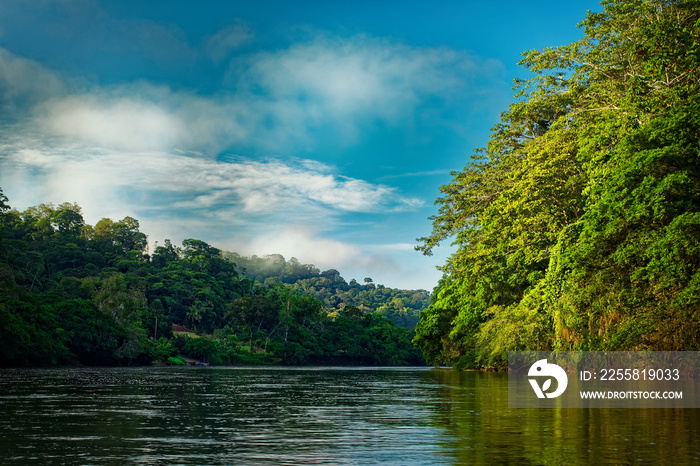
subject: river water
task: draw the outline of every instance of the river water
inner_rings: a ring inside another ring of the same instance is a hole
[[[135,368],[0,369],[0,464],[9,464],[313,464],[403,464],[408,465],[459,464],[700,464],[700,410],[694,409],[511,409],[507,408],[507,374],[417,368],[259,368],[205,367],[147,367]]]

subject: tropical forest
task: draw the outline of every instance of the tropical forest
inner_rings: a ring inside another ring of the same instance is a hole
[[[373,1],[230,1],[0,1],[0,464],[423,465],[543,465],[700,464],[700,0]]]
[[[93,226],[85,223],[80,206],[66,202],[57,206],[46,203],[20,212],[10,208],[8,197],[0,191],[0,366],[185,364],[194,361],[205,364],[425,365],[420,351],[411,341],[420,310],[429,304],[429,292],[389,289],[366,278],[361,285],[355,279],[347,283],[335,269],[322,272],[310,265],[276,255],[249,258],[220,250],[198,239],[185,239],[180,247],[166,240],[149,254],[147,236],[139,230],[139,221],[129,216],[117,222],[105,217]]]
[[[568,45],[524,52],[521,63],[533,77],[515,82],[517,102],[511,105],[494,128],[487,146],[475,152],[462,171],[453,173],[454,181],[442,187],[431,235],[421,238],[418,249],[428,256],[441,241],[452,241],[456,249],[442,269],[444,275],[433,293],[431,306],[422,312],[415,340],[429,361],[461,367],[504,367],[507,363],[507,351],[525,350],[598,351],[645,350],[700,351],[700,2],[604,1],[602,13],[589,13],[580,26],[585,34],[582,39]]]
[[[587,351],[646,350],[700,350],[700,1],[611,1],[602,2],[602,12],[589,12],[579,26],[584,37],[567,45],[523,52],[520,64],[528,77],[515,79],[515,99],[493,128],[486,147],[475,150],[451,182],[441,187],[430,234],[418,239],[417,250],[428,256],[442,243],[452,244],[451,255],[441,267],[442,277],[434,291],[389,289],[368,277],[346,281],[335,268],[324,271],[279,254],[250,257],[220,249],[197,239],[151,245],[134,217],[85,224],[79,204],[43,204],[20,211],[11,208],[11,193],[0,194],[0,365],[19,365],[184,363],[187,359],[216,364],[448,365],[457,368],[505,368],[509,351],[532,350]]]

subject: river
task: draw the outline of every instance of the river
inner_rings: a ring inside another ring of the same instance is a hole
[[[0,457],[2,464],[298,464],[379,464],[430,465],[437,464],[700,464],[700,409],[507,409],[507,374],[412,368],[321,368],[143,367],[133,368],[0,369]]]

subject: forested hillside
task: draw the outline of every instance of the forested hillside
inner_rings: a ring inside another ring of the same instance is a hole
[[[292,285],[292,289],[305,294],[311,294],[324,302],[329,309],[340,310],[347,305],[356,307],[364,312],[375,312],[388,318],[396,325],[413,330],[419,319],[419,312],[430,304],[430,294],[424,290],[403,290],[388,288],[380,284],[375,285],[370,277],[364,278],[362,284],[353,279],[348,283],[335,268],[322,272],[313,265],[300,263],[294,256],[287,262],[282,255],[276,254],[259,257],[245,257],[235,253],[225,252],[223,256],[236,264],[239,271],[244,275],[268,286],[281,283]]]
[[[180,363],[185,356],[216,363],[295,364],[369,364],[394,365],[423,363],[420,351],[411,344],[411,332],[394,324],[379,313],[366,313],[351,304],[331,309],[315,296],[283,283],[261,284],[237,272],[235,263],[224,258],[220,250],[200,240],[186,239],[180,248],[167,240],[148,255],[146,234],[139,230],[139,222],[130,216],[118,221],[104,218],[93,226],[85,224],[80,207],[76,204],[42,205],[21,212],[10,209],[8,198],[0,191],[0,365],[109,364],[144,364],[154,362]],[[192,332],[173,332],[173,323]],[[308,279],[323,280],[323,274]]]
[[[508,350],[700,350],[700,70],[700,1],[615,0],[603,2],[604,13],[589,13],[581,24],[586,36],[573,44],[526,52],[521,63],[534,77],[516,83],[518,101],[502,114],[486,148],[477,151],[450,184],[442,187],[431,235],[421,239],[420,249],[428,255],[439,242],[452,238],[458,248],[443,267],[444,275],[435,291],[431,306],[422,312],[416,339],[430,361],[453,363],[460,367],[505,365]]]

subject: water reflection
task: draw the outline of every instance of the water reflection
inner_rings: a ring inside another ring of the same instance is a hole
[[[700,463],[700,411],[693,409],[507,409],[507,376],[503,374],[468,372],[439,371],[425,375],[432,381],[438,381],[442,388],[442,396],[434,397],[443,401],[447,406],[438,411],[440,420],[438,425],[451,434],[444,446],[454,454],[455,463],[478,464],[692,464]]]
[[[507,410],[507,379],[505,374],[423,369],[211,368],[159,368],[7,370],[0,372],[0,457],[3,463],[49,462],[81,464],[119,462],[142,464],[428,464],[618,464],[631,463],[686,464],[700,461],[700,418],[696,410],[597,410]]]

